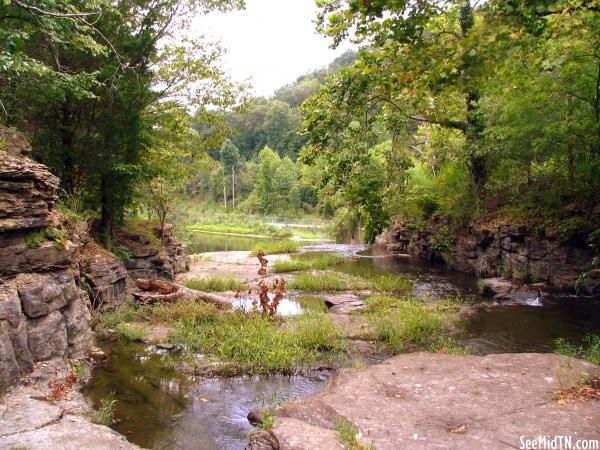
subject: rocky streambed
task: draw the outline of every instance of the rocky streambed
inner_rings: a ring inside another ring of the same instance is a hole
[[[561,433],[594,438],[600,405],[597,401],[559,403],[558,392],[580,382],[584,373],[593,377],[598,367],[573,359],[551,354],[518,354],[513,352],[553,352],[556,338],[565,337],[578,343],[586,333],[600,333],[600,306],[592,300],[547,295],[542,307],[517,302],[485,301],[479,296],[474,278],[384,251],[354,247],[307,247],[303,251],[340,252],[352,257],[334,268],[341,276],[364,274],[397,274],[415,281],[415,296],[427,303],[448,295],[471,296],[476,303],[461,309],[453,335],[475,355],[465,356],[436,353],[415,353],[391,357],[385,349],[364,338],[367,325],[361,315],[370,292],[357,291],[311,294],[311,302],[322,302],[336,322],[350,329],[351,345],[344,363],[295,375],[247,375],[222,378],[193,372],[173,363],[173,354],[152,344],[107,344],[108,363],[96,367],[86,395],[96,403],[112,392],[117,401],[115,428],[132,442],[147,448],[223,449],[261,448],[357,448],[352,444],[382,448],[504,448],[519,444],[518,436],[553,432],[552,423],[562,423]],[[255,258],[243,251],[209,253],[196,258],[188,273],[179,275],[178,282],[219,273],[232,275],[253,283],[257,280]],[[286,297],[291,313],[303,312],[305,293],[290,291]],[[358,442],[344,442],[344,432],[350,429]],[[167,333],[155,330],[155,342],[166,340]],[[245,416],[254,410],[255,427],[251,426]],[[255,420],[268,410],[266,424]],[[288,256],[268,256],[272,263]]]

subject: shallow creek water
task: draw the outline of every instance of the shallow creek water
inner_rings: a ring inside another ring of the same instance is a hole
[[[106,344],[104,349],[110,357],[108,363],[94,369],[87,394],[96,404],[112,392],[117,400],[116,415],[118,422],[112,427],[143,448],[204,450],[223,449],[243,449],[247,445],[250,426],[245,416],[254,408],[269,406],[272,402],[308,395],[322,388],[330,374],[325,372],[311,376],[258,376],[224,379],[194,380],[165,363],[165,356],[151,347],[140,344]],[[507,352],[552,352],[557,337],[565,337],[576,343],[588,333],[600,333],[600,302],[589,299],[557,295],[545,297],[543,306],[513,305],[491,305],[478,297],[475,279],[468,275],[450,271],[444,267],[362,246],[325,244],[305,247],[305,251],[336,252],[353,257],[334,269],[351,274],[403,274],[416,282],[415,295],[426,301],[449,295],[474,296],[481,306],[461,321],[459,339],[479,354]],[[202,234],[203,245],[196,244],[191,248],[196,251],[247,250],[257,242],[251,238],[231,237],[229,242],[225,236]],[[320,307],[318,299],[312,297],[300,298],[290,297],[282,307],[288,315]]]

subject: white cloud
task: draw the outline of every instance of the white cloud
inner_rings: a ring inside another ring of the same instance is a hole
[[[215,13],[195,18],[193,22],[194,33],[205,34],[210,38],[220,40],[222,46],[227,49],[223,62],[226,68],[234,80],[241,81],[249,79],[257,95],[270,95],[275,90],[283,85],[293,81],[299,76],[309,71],[323,67],[351,46],[346,45],[334,50],[330,49],[331,40],[316,33],[314,22],[318,10],[313,0],[247,0],[245,10],[223,13]]]

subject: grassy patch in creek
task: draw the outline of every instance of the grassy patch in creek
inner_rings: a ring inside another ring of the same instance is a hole
[[[367,277],[355,276],[333,271],[313,271],[298,273],[288,284],[289,288],[303,291],[318,292],[330,292],[352,290],[368,290],[376,292],[382,292],[398,294],[407,294],[413,291],[415,286],[413,281],[401,276],[395,275],[374,275]]]
[[[214,275],[204,278],[189,279],[185,282],[185,286],[191,289],[207,292],[213,292],[236,291],[245,289],[246,287],[242,281],[235,277],[224,275]]]
[[[286,239],[282,240],[276,240],[265,242],[261,242],[256,244],[253,248],[251,253],[254,257],[261,251],[266,255],[275,254],[294,253],[298,251],[301,247],[299,243],[295,241]]]
[[[366,282],[362,278],[334,272],[325,271],[319,272],[303,272],[296,275],[287,285],[291,289],[313,292],[330,292],[361,289],[367,288]]]
[[[313,270],[323,270],[335,265],[343,261],[342,257],[338,255],[327,253],[308,253],[300,255],[293,255],[289,260],[283,261],[276,261],[273,265],[274,273],[284,273],[296,271]]]
[[[246,214],[228,213],[213,213],[195,217],[195,222],[184,227],[189,230],[204,231],[223,233],[227,233],[261,235],[279,237],[287,237],[292,236],[290,232],[268,224],[258,218],[253,217]]]
[[[465,354],[467,349],[460,347],[448,334],[451,316],[455,309],[451,307],[449,301],[443,302],[439,305],[426,303],[411,297],[372,296],[366,300],[368,309],[366,315],[371,327],[372,338],[386,343],[395,352],[416,349],[438,352]]]
[[[190,352],[201,352],[225,363],[230,363],[244,371],[256,373],[265,373],[282,372],[291,373],[322,360],[334,357],[347,345],[344,329],[339,326],[328,316],[316,313],[304,315],[291,319],[283,327],[280,322],[269,319],[258,314],[246,314],[240,311],[219,312],[204,319],[185,317],[177,323],[169,337],[170,342],[180,345]]]

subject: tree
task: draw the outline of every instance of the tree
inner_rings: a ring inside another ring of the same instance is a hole
[[[268,147],[266,147],[258,154],[258,170],[253,195],[257,204],[258,211],[262,214],[270,214],[276,211],[295,210],[299,205],[299,198],[298,183],[299,175],[293,161],[288,157],[280,158],[278,154]]]
[[[217,9],[225,11],[242,5],[238,0],[186,0],[87,2],[91,11],[78,9],[79,2],[38,2],[34,8],[24,2],[12,0],[0,12],[3,30],[0,36],[4,49],[0,66],[0,83],[6,86],[6,123],[22,129],[31,135],[35,157],[48,165],[62,178],[65,189],[81,194],[91,207],[100,210],[102,234],[109,240],[114,222],[122,222],[126,211],[135,201],[136,186],[148,178],[147,153],[163,112],[184,106],[196,108],[213,117],[240,101],[241,87],[230,82],[219,67],[220,48],[203,41],[180,41],[175,46],[173,36],[182,34],[188,24],[184,17]],[[23,70],[24,66],[36,70]]]
[[[223,184],[224,206],[227,207],[226,175],[226,174],[231,173],[232,190],[232,206],[235,210],[235,174],[236,166],[239,167],[240,157],[239,149],[228,139],[226,139],[221,146],[220,152],[220,156],[223,173]]]

